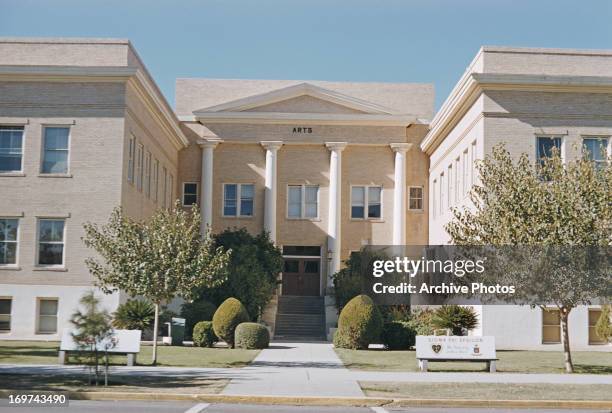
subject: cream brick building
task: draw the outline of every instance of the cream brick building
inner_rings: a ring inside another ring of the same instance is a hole
[[[612,54],[608,52],[483,48],[436,117],[433,112],[434,93],[432,84],[348,83],[343,82],[202,79],[177,79],[175,111],[170,108],[128,41],[83,39],[1,39],[0,44],[0,168],[0,221],[7,229],[0,249],[0,339],[57,339],[83,291],[91,288],[92,280],[83,262],[91,253],[81,243],[83,222],[104,222],[114,207],[121,206],[132,216],[144,218],[178,198],[186,208],[197,202],[202,210],[202,228],[217,232],[229,227],[244,227],[254,233],[267,230],[286,258],[278,295],[327,297],[326,327],[333,327],[336,320],[330,296],[331,276],[351,253],[365,245],[423,245],[449,242],[443,230],[450,205],[460,205],[475,178],[472,163],[486,154],[496,142],[506,141],[513,151],[535,153],[536,134],[561,135],[576,140],[583,136],[608,137],[610,133]],[[496,335],[504,348],[557,348],[543,343],[536,334],[544,329],[540,315],[513,309],[509,314],[491,315],[482,309],[482,333]],[[588,342],[588,309],[584,309],[572,326],[579,348],[596,348]],[[457,187],[440,186],[440,174],[449,164],[456,171]],[[534,340],[516,340],[496,325],[522,329]],[[119,294],[105,297],[105,305],[112,311],[125,297]]]

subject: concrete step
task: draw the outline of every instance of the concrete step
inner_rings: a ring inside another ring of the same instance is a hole
[[[323,297],[285,296],[280,296],[278,302],[275,331],[275,339],[302,341],[317,341],[325,339],[325,330],[324,301]]]

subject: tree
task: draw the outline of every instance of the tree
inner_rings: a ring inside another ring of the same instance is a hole
[[[207,299],[218,305],[231,296],[241,301],[254,321],[262,314],[265,306],[271,298],[278,283],[278,275],[282,270],[282,253],[271,241],[267,232],[263,232],[254,236],[245,229],[239,229],[227,229],[220,233],[213,235],[213,246],[224,251],[232,250],[231,257],[227,267],[228,277],[223,283],[211,288],[206,286],[199,291],[199,299]]]
[[[113,326],[119,329],[138,330],[144,331],[149,328],[150,328],[154,321],[155,313],[154,306],[149,302],[144,300],[132,299],[119,306],[113,315]]]
[[[477,164],[481,183],[473,188],[470,195],[473,206],[453,210],[454,219],[445,227],[455,245],[525,246],[520,253],[520,259],[508,260],[509,265],[503,275],[505,281],[516,285],[514,299],[547,309],[551,303],[560,312],[566,372],[574,372],[570,351],[568,318],[572,309],[579,305],[590,304],[596,297],[610,297],[611,292],[608,248],[611,242],[612,226],[612,169],[609,162],[599,168],[584,155],[575,161],[563,162],[557,150],[534,166],[525,153],[514,160],[503,146],[495,146],[492,154]]]
[[[112,334],[111,318],[107,311],[99,309],[100,300],[96,297],[93,290],[84,294],[80,300],[80,304],[84,307],[84,311],[78,309],[72,314],[70,321],[75,329],[72,335],[74,341],[79,349],[86,352],[89,366],[93,365],[95,384],[97,387],[99,378],[99,366],[100,348],[110,343],[109,339],[111,338]],[[105,362],[106,366],[105,373],[108,369],[108,358]],[[104,383],[107,384],[107,378]]]
[[[120,208],[114,210],[108,222],[101,226],[90,223],[85,224],[84,244],[98,252],[100,258],[87,258],[86,263],[100,287],[107,293],[122,290],[134,297],[141,296],[151,301],[155,307],[152,364],[156,364],[160,306],[177,296],[189,300],[193,299],[198,289],[204,286],[216,286],[226,278],[225,271],[230,253],[219,248],[213,248],[211,237],[200,235],[200,214],[195,206],[190,213],[183,211],[178,201],[172,210],[160,209],[147,221],[136,221],[125,215]]]

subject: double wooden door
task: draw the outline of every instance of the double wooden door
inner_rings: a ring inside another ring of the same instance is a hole
[[[282,295],[309,296],[320,296],[320,258],[284,258],[284,267],[282,275]]]

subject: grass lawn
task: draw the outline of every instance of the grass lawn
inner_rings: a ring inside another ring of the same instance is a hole
[[[475,399],[498,400],[602,400],[607,401],[612,399],[611,386],[603,384],[595,385],[591,384],[585,385],[563,384],[532,384],[484,383],[408,383],[366,382],[359,383],[367,396],[376,397],[386,397],[432,399]]]
[[[334,349],[348,369],[380,371],[418,371],[415,355],[415,351],[356,350],[340,349]],[[497,362],[497,372],[546,373],[564,373],[563,353],[550,351],[497,351],[497,357],[501,360]],[[573,352],[572,356],[576,373],[603,374],[612,374],[612,352]],[[486,363],[454,362],[429,362],[428,371],[486,371]]]
[[[217,348],[184,347],[172,346],[158,346],[158,365],[165,366],[188,367],[242,367],[249,364],[258,354],[260,350],[252,350]],[[19,341],[0,341],[0,363],[33,364],[57,364],[59,343],[57,342]],[[137,359],[137,365],[150,365],[152,346],[142,346]],[[112,364],[121,365],[126,363],[126,356],[114,356],[110,358]],[[74,357],[69,357],[68,362],[74,362]]]
[[[9,390],[40,391],[91,391],[102,392],[107,391],[118,392],[144,392],[167,393],[218,394],[228,383],[229,379],[205,378],[195,377],[147,376],[110,375],[108,388],[103,386],[103,375],[99,386],[88,386],[87,374],[73,375],[47,375],[43,374],[34,376],[7,374],[0,374],[0,389]]]

